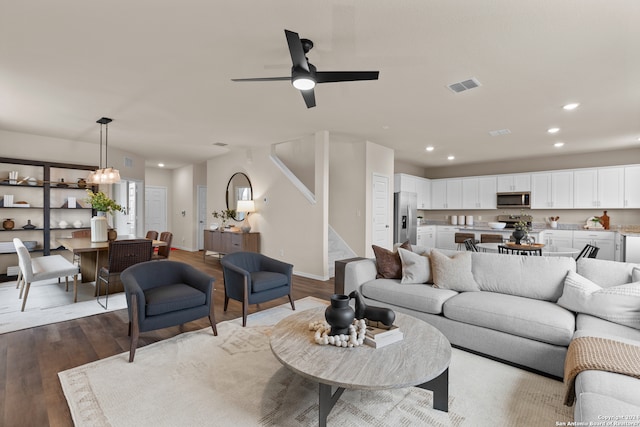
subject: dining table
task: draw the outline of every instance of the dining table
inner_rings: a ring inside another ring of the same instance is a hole
[[[91,282],[96,281],[100,267],[108,265],[108,260],[109,242],[92,242],[90,237],[56,238],[57,243],[74,254],[78,254],[80,258],[80,270],[82,282]],[[167,246],[166,242],[159,240],[152,240],[152,247]],[[125,240],[138,239],[134,236],[127,235],[120,237],[116,240]]]
[[[542,256],[570,256],[572,257],[580,253],[580,249],[570,248],[572,247],[563,247],[555,245],[545,245],[541,248],[542,250]],[[475,245],[480,251],[497,253],[499,252],[498,245],[504,245],[504,243],[479,243]]]

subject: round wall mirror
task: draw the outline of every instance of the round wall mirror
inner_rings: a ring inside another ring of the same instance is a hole
[[[253,198],[251,183],[247,175],[241,172],[233,174],[228,183],[226,191],[226,199],[227,209],[237,210],[237,200],[252,200]],[[243,221],[246,214],[243,212],[237,212],[234,219],[237,221]]]

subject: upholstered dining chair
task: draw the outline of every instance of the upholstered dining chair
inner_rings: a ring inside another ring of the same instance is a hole
[[[454,237],[454,241],[457,245],[457,249],[459,250],[463,247],[465,239],[473,239],[475,243],[475,234],[473,233],[468,233],[458,232],[460,233],[455,233]]]
[[[154,230],[148,230],[145,237],[147,239],[153,240],[157,240],[158,238],[158,232]]]
[[[19,298],[23,298],[21,311],[24,311],[32,282],[50,279],[65,277],[66,283],[66,289],[68,292],[68,276],[74,276],[74,302],[77,302],[77,277],[80,269],[61,255],[53,255],[40,257],[32,259],[28,250],[20,238],[14,238],[13,242],[17,252],[20,272],[17,284],[20,288]]]
[[[173,236],[171,232],[165,231],[160,234],[159,240],[165,242],[167,245],[158,247],[158,251],[152,255],[152,260],[164,260],[168,259],[170,254],[171,248],[172,238]]]
[[[503,236],[500,234],[481,234],[480,239],[480,243],[503,243]]]
[[[214,336],[218,336],[214,314],[214,306],[213,295],[215,279],[188,264],[174,261],[158,262],[148,261],[131,266],[122,272],[121,277],[124,286],[128,308],[130,345],[129,362],[133,362],[140,332],[145,332],[183,324],[204,317],[209,317]]]
[[[296,309],[291,295],[292,287],[292,273],[293,265],[274,259],[258,253],[248,252],[237,252],[225,255],[221,260],[223,271],[225,294],[224,311],[227,310],[229,299],[233,299],[242,302],[243,326],[246,326],[248,304],[257,304],[288,295],[292,310]]]
[[[96,279],[97,302],[106,309],[108,305],[109,287],[111,281],[117,279],[124,270],[132,265],[151,260],[151,255],[152,241],[147,239],[133,239],[129,240],[109,241],[108,265],[100,268],[97,280]],[[105,303],[100,302],[101,290],[103,282],[105,286]]]

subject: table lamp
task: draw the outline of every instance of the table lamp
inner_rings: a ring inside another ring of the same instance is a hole
[[[255,212],[255,205],[253,200],[238,200],[236,210],[238,212],[244,212],[245,216],[244,220],[241,225],[240,228],[242,232],[247,233],[251,231],[251,226],[248,220],[249,214]]]

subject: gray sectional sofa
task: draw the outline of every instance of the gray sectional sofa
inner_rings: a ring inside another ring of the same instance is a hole
[[[568,346],[576,337],[593,336],[604,337],[640,346],[640,319],[640,305],[634,307],[635,301],[640,301],[640,286],[630,290],[639,294],[624,301],[632,301],[631,307],[623,307],[623,313],[613,310],[611,316],[596,310],[599,317],[578,312],[574,305],[598,303],[591,295],[579,294],[578,303],[565,289],[568,274],[574,278],[608,288],[640,280],[640,265],[582,258],[578,262],[568,257],[543,257],[447,251],[435,251],[413,246],[413,254],[427,255],[426,260],[442,259],[443,254],[457,258],[466,257],[467,263],[458,269],[467,269],[470,256],[472,281],[466,276],[429,265],[426,283],[410,283],[423,281],[426,276],[418,279],[406,272],[416,267],[403,263],[403,279],[376,278],[378,272],[375,259],[365,259],[349,262],[344,268],[344,293],[359,291],[367,304],[385,307],[420,318],[439,329],[453,345],[562,379]],[[640,415],[640,379],[608,372],[589,370],[577,374],[576,382],[575,421],[603,421],[603,416]],[[447,276],[455,280],[476,282],[456,288],[455,284],[438,285]],[[403,261],[417,257],[403,252]]]

